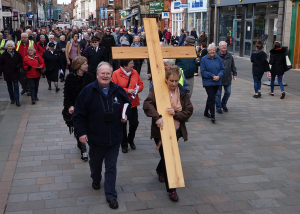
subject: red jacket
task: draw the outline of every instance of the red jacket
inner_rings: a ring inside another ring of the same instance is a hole
[[[119,69],[113,72],[112,81],[113,82],[118,85],[122,87],[126,92],[128,96],[131,100],[131,108],[136,107],[140,105],[140,104],[138,93],[134,100],[131,96],[131,95],[128,94],[128,89],[135,89],[136,87],[136,83],[139,87],[139,88],[138,92],[139,94],[143,89],[143,82],[140,77],[137,71],[133,69],[131,72],[131,77],[130,84],[128,88],[126,88],[129,80],[129,77],[126,76],[121,68],[119,68]]]
[[[25,56],[25,58],[23,60],[23,67],[26,72],[26,77],[29,78],[37,78],[41,76],[40,72],[36,70],[37,67],[41,67],[42,70],[45,66],[45,64],[43,58],[37,54],[36,54],[34,58],[28,57],[30,56]],[[28,66],[31,66],[31,69],[28,69]]]
[[[37,48],[36,53],[37,53],[41,56],[43,56],[43,54],[47,47],[47,43],[45,40],[44,44],[44,48],[41,43],[41,42],[42,41],[38,42],[36,46],[37,46]]]
[[[29,46],[29,42],[28,41],[25,47],[22,43],[21,43],[18,51],[21,55],[24,61],[24,57],[28,55],[28,52],[27,51]],[[37,51],[37,48],[35,44],[33,42],[33,45],[36,51]],[[15,50],[17,50],[17,45],[16,43]]]
[[[171,35],[172,37],[171,32],[166,32],[165,35],[166,40],[167,39],[171,39]]]

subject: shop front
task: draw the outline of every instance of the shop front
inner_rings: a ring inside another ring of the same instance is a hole
[[[172,21],[172,36],[174,32],[177,32],[177,35],[180,36],[180,30],[184,28],[184,9],[179,7],[179,6],[181,3],[180,1],[176,1],[171,3],[171,9],[172,17],[171,15]]]
[[[188,30],[191,31],[194,27],[196,31],[198,36],[200,35],[202,31],[206,32],[206,28],[207,12],[207,0],[189,0],[188,3]]]
[[[217,37],[218,44],[221,41],[226,41],[228,47],[228,51],[232,52],[235,55],[251,57],[251,53],[255,51],[255,43],[260,40],[264,42],[264,51],[268,54],[277,38],[278,16],[279,1],[269,0],[246,0],[242,1],[234,0],[229,0],[227,1],[218,1],[218,14]]]

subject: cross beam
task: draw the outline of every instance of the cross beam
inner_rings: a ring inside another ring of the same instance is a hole
[[[160,131],[164,153],[166,168],[167,171],[169,188],[177,188],[185,186],[181,162],[173,117],[165,110],[171,106],[167,84],[165,82],[165,72],[163,58],[173,59],[176,58],[196,58],[195,49],[193,46],[187,47],[161,47],[157,30],[156,19],[144,18],[144,25],[147,36],[147,47],[134,48],[130,47],[129,48],[125,47],[112,48],[113,59],[149,59],[150,63],[152,78],[158,114],[162,115],[164,123],[163,130]]]

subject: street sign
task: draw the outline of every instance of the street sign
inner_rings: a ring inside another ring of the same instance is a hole
[[[108,12],[106,7],[105,9],[105,19],[109,18],[108,17]]]
[[[162,2],[149,2],[149,6],[150,14],[155,14],[162,13],[164,9],[164,3]]]
[[[101,19],[104,19],[103,12],[103,8],[100,8],[100,15]]]
[[[188,4],[183,4],[182,2],[179,6],[179,8],[188,8]]]

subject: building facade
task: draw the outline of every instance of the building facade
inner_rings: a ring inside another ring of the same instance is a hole
[[[290,34],[289,53],[290,59],[294,68],[296,69],[300,69],[300,48],[299,50],[300,44],[300,0],[295,0],[291,2],[292,4],[291,24],[290,25]]]
[[[190,31],[191,31],[194,27],[196,31],[198,36],[200,35],[201,31],[202,31],[206,32],[206,28],[207,12],[207,0],[189,0],[188,3],[188,17],[187,30]]]

